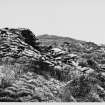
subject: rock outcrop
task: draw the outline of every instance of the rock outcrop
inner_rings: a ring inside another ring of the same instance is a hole
[[[52,63],[47,61],[48,60],[43,59],[44,57],[40,54],[40,50],[39,52],[38,49],[36,42],[36,36],[28,29],[22,29],[24,28],[19,29],[15,29],[3,28],[5,29],[0,29],[0,101],[13,101],[17,102],[17,101],[21,102],[32,101],[36,102],[49,101],[61,101],[61,99],[59,97],[60,93],[59,89],[61,88],[63,84],[59,81],[55,79],[51,78],[48,81],[48,75],[50,75],[45,74],[50,72],[49,68]]]
[[[16,29],[6,28],[2,28],[4,29],[0,29],[0,101],[3,102],[100,102],[105,101],[105,57],[104,50],[100,48],[97,44],[82,41],[78,41],[70,39],[73,42],[71,43],[66,42],[64,46],[63,45],[58,47],[59,48],[54,48],[50,46],[47,46],[41,47],[37,41],[37,37],[28,29],[22,28]],[[64,38],[61,38],[63,42],[64,42]],[[50,39],[51,41],[51,36]]]

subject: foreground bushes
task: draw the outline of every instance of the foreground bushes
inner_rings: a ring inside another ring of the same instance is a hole
[[[22,72],[22,66],[18,65],[14,64],[16,65],[6,64],[1,66],[0,67],[0,87],[4,88],[9,86],[12,85],[13,82],[17,79],[18,79],[19,75],[20,76]]]
[[[105,101],[105,87],[103,87],[103,83],[102,79],[103,81],[102,77],[103,79],[102,75],[94,72],[92,73],[91,73],[87,75],[85,73],[85,75],[83,74],[74,79],[69,82],[65,88],[63,96],[62,95],[62,100],[68,102],[74,101],[78,101],[83,102],[81,101],[86,102],[98,102]]]

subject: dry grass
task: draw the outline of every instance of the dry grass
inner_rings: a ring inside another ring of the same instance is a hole
[[[4,88],[5,87],[9,86],[18,78],[22,71],[22,67],[20,65],[16,65],[15,63],[15,65],[7,64],[8,65],[4,65],[0,66],[0,86]]]

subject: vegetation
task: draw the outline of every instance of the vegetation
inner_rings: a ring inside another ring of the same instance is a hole
[[[38,36],[36,37],[33,32],[32,32],[28,29],[20,28],[22,29],[13,29],[5,28],[0,30],[0,101],[3,102],[101,102],[105,101],[105,46],[103,45],[98,45],[92,42],[87,42],[74,39],[70,38],[50,35],[44,35]],[[56,48],[55,50],[52,48]]]

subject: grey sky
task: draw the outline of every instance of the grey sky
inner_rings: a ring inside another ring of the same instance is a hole
[[[0,27],[17,27],[30,28],[34,33],[39,34],[52,34],[56,35],[69,36],[73,38],[90,41],[93,41],[97,43],[105,43],[105,0],[0,0],[0,14],[1,12],[0,19]]]

